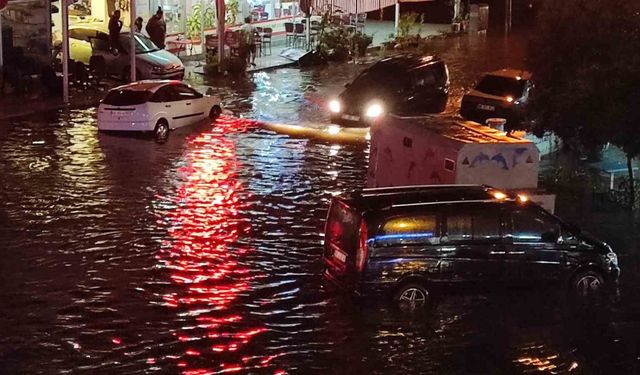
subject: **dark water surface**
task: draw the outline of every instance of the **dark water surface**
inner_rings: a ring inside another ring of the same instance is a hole
[[[36,116],[2,125],[0,129],[0,245],[0,374],[107,373],[111,374],[156,373],[211,374],[225,373],[308,374],[519,374],[535,373],[640,374],[640,325],[638,237],[634,220],[621,213],[601,214],[565,206],[560,214],[577,220],[613,245],[620,255],[623,269],[619,300],[596,307],[583,308],[566,302],[561,293],[520,291],[451,296],[440,301],[431,312],[410,316],[381,305],[355,303],[323,289],[321,256],[322,225],[331,195],[363,184],[368,147],[319,143],[264,131],[255,122],[230,117],[173,133],[165,145],[143,138],[106,135],[97,133],[94,109]],[[256,75],[252,80],[213,89],[236,114],[247,118],[295,123],[326,121],[322,103],[363,67],[344,65],[315,70],[284,69]],[[453,88],[452,109],[463,91],[483,71],[522,63],[522,45],[498,40],[454,40],[434,44],[434,50],[448,60]],[[195,81],[203,90],[207,82]]]

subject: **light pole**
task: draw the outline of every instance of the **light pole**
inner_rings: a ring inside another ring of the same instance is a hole
[[[512,24],[512,0],[505,0],[505,35],[507,35],[510,33]]]
[[[137,78],[136,75],[136,57],[135,42],[136,32],[135,27],[136,13],[136,9],[135,0],[130,0],[130,44],[129,48],[130,62],[130,82],[135,82]]]
[[[68,11],[69,0],[62,0],[61,3],[62,11],[61,9],[62,25],[62,62],[63,84],[63,101],[65,104],[69,103],[69,42]]]

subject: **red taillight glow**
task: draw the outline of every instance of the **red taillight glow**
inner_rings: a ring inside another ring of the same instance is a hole
[[[356,265],[357,269],[361,272],[363,271],[367,256],[367,237],[368,235],[367,230],[366,223],[363,218],[360,223],[359,234],[359,240],[358,247],[356,255]]]

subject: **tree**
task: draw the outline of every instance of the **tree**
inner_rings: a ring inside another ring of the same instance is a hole
[[[532,36],[528,48],[527,59],[536,87],[532,95],[531,106],[532,121],[529,129],[538,134],[551,130],[569,144],[577,143],[589,149],[611,143],[621,148],[626,154],[630,181],[634,181],[631,161],[640,154],[640,1],[618,0],[546,0],[539,12],[535,32]],[[635,204],[634,189],[630,188],[631,208]]]

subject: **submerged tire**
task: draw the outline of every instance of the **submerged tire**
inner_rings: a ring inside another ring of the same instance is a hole
[[[154,130],[154,135],[156,139],[156,140],[161,142],[166,140],[168,138],[169,132],[169,126],[166,120],[162,119],[157,122],[157,123]]]
[[[221,115],[222,111],[220,106],[218,105],[214,105],[211,109],[209,113],[209,117],[211,120],[215,120]]]
[[[411,283],[402,286],[397,291],[394,297],[394,301],[397,307],[404,311],[415,311],[424,309],[430,304],[430,294],[424,286],[416,283]]]
[[[576,274],[572,279],[570,287],[573,294],[578,297],[591,297],[600,295],[605,287],[604,278],[599,272],[592,270],[585,270],[587,271],[582,271]]]

